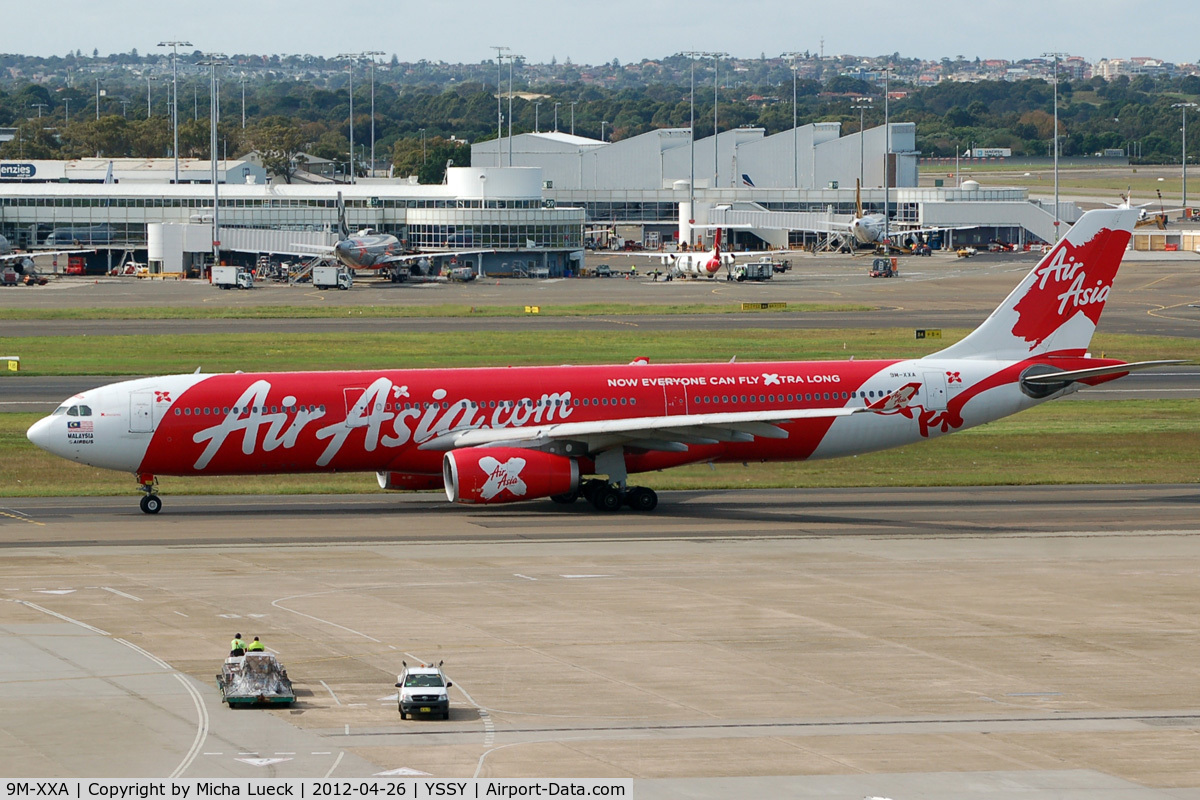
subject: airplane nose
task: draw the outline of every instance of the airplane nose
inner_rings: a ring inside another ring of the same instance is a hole
[[[26,435],[30,442],[44,450],[49,450],[51,442],[53,421],[51,417],[46,417],[37,421],[27,430]]]

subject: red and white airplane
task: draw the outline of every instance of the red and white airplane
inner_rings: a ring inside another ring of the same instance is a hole
[[[766,256],[779,256],[792,252],[787,250],[743,252],[733,253],[722,250],[722,228],[717,226],[714,235],[714,246],[712,250],[662,253],[636,253],[632,255],[659,260],[667,270],[670,277],[700,278],[716,278],[723,268],[728,276],[739,258],[745,259]]]
[[[45,450],[84,464],[134,473],[144,493],[141,510],[154,514],[161,509],[156,476],[372,471],[386,489],[443,489],[453,502],[494,504],[548,497],[563,503],[585,496],[598,510],[652,510],[658,502],[653,490],[628,485],[628,475],[698,462],[794,461],[851,455],[908,444],[983,424],[1142,368],[1175,362],[1131,362],[1089,357],[1087,350],[1137,218],[1136,208],[1088,211],[977,330],[952,346],[922,359],[441,369],[338,372],[173,375],[125,381],[78,394],[29,429],[27,438]]]

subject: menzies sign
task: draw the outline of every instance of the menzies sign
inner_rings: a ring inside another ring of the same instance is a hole
[[[28,179],[33,177],[36,173],[36,168],[34,164],[26,163],[0,163],[0,179]]]

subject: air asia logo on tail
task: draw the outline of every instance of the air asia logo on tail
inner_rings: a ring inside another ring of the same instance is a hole
[[[1011,332],[1029,343],[1032,351],[1078,313],[1082,313],[1095,326],[1098,322],[1129,237],[1126,231],[1113,231],[1105,228],[1098,231],[1092,239],[1077,248],[1067,240],[1063,240],[1046,263],[1038,267],[1034,274],[1034,280],[1025,294],[1014,307],[1019,317]]]
[[[499,495],[502,491],[507,490],[515,496],[524,496],[527,491],[527,485],[520,479],[520,474],[526,465],[526,460],[518,457],[511,458],[503,464],[493,457],[484,457],[479,460],[479,466],[489,476],[480,491],[481,499],[490,500]]]

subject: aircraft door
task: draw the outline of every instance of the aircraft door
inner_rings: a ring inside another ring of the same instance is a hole
[[[129,433],[152,433],[154,429],[152,414],[154,402],[154,394],[152,390],[131,392],[130,397]]]
[[[669,416],[677,416],[688,414],[687,395],[687,387],[679,385],[664,386],[665,413]]]
[[[925,404],[929,410],[940,411],[947,410],[947,396],[946,375],[942,372],[924,372]]]

